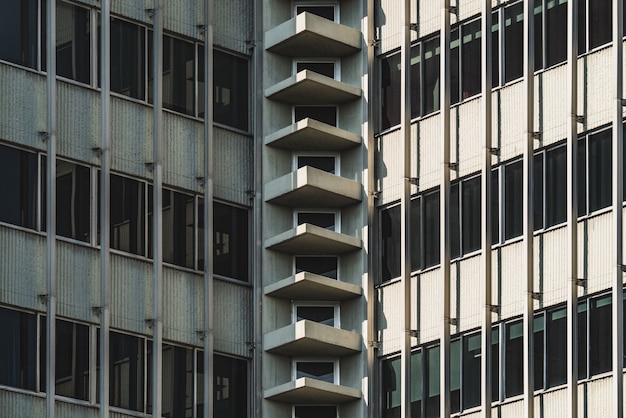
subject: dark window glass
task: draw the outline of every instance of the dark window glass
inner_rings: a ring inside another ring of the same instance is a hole
[[[439,81],[440,69],[440,38],[438,36],[427,40],[423,44],[424,51],[423,54],[424,59],[423,63],[424,67],[423,96],[423,103],[422,114],[428,114],[440,109],[440,85]]]
[[[57,160],[56,171],[56,176],[57,198],[56,202],[57,210],[57,234],[63,236],[87,242],[89,242],[90,236],[91,210],[91,189],[90,168],[63,161]]]
[[[383,361],[382,366],[382,382],[383,398],[382,402],[383,414],[383,418],[400,418],[401,400],[401,358],[398,357],[393,359]],[[411,384],[415,380],[415,376],[412,375]],[[412,365],[413,363],[413,355],[412,357]]]
[[[111,35],[110,33],[111,55],[110,73],[111,91],[142,100],[145,99],[146,68],[145,63],[145,28],[116,18],[111,18]]]
[[[162,41],[162,50],[163,58],[162,69],[163,73],[162,80],[162,103],[163,107],[178,112],[190,115],[195,115],[195,48],[193,43],[176,38],[164,35]],[[151,30],[149,34],[148,65],[148,72],[149,84],[148,89],[149,102],[153,103],[153,43],[152,45],[153,34]]]
[[[480,405],[481,385],[481,338],[480,334],[474,334],[463,339],[463,370],[462,374],[463,378],[463,410]]]
[[[542,0],[535,0],[534,9],[534,35],[535,39],[534,46],[534,71],[544,68],[544,59],[543,54],[544,50],[543,43],[543,39],[544,35],[542,17],[543,19],[543,13]]]
[[[89,384],[90,380],[89,363],[89,327],[84,325],[61,320],[57,320],[56,325],[56,330],[57,334],[56,339],[57,344],[56,351],[56,394],[73,398],[85,400],[89,400]],[[45,351],[45,341],[42,346]],[[42,385],[46,381],[42,379]]]
[[[300,225],[306,223],[318,226],[327,229],[331,230],[335,230],[336,223],[335,220],[336,216],[335,213],[311,212],[299,212],[297,215],[297,224]]]
[[[461,235],[460,204],[461,206],[459,189],[460,187],[460,183],[451,184],[450,193],[449,215],[450,241],[450,256],[453,260],[461,255],[461,240],[460,233]]]
[[[504,81],[507,82],[522,77],[523,71],[523,4],[520,2],[512,6],[505,8],[504,15],[504,35],[505,39],[504,52]]]
[[[492,328],[492,344],[491,348],[492,352],[492,369],[491,367],[492,375],[492,401],[498,401],[500,398],[500,394],[499,390],[500,386],[500,368],[499,364],[500,358],[499,327],[497,326],[494,328]]]
[[[0,180],[0,203],[0,221],[20,226],[31,228],[37,228],[38,182],[38,159],[36,154],[18,149],[0,145]]]
[[[248,367],[246,361],[218,355],[214,355],[214,360],[215,364],[214,369],[214,384],[215,392],[214,417],[244,418],[248,417],[248,382],[247,373]]]
[[[111,213],[110,242],[111,248],[141,255],[145,255],[145,184],[139,181],[124,177],[112,174],[110,180],[110,191],[111,195],[110,208]]]
[[[193,413],[193,354],[191,349],[164,344],[162,352],[162,371],[163,375],[162,384],[162,415],[165,417],[191,417]],[[151,360],[149,355],[148,375],[149,374],[147,395],[148,399],[148,413],[152,413],[152,395]]]
[[[586,21],[587,21],[586,14],[586,1],[578,1],[578,55],[585,53],[587,50],[587,44]]]
[[[461,339],[457,339],[450,342],[450,395],[451,412],[453,413],[460,412],[461,408],[461,385],[462,363]]]
[[[400,243],[401,235],[401,206],[397,205],[390,208],[380,211],[381,233],[381,260],[382,258],[381,268],[382,280],[386,281],[401,275],[401,247]]]
[[[425,410],[425,418],[438,418],[440,409],[440,347],[438,346],[427,348],[426,353],[426,375],[425,380],[426,388],[425,399],[426,397]]]
[[[589,182],[588,187],[588,192],[589,210],[590,212],[610,206],[612,201],[612,130],[605,130],[589,137],[588,148],[588,178]]]
[[[511,397],[523,393],[523,371],[520,365],[523,364],[523,323],[521,321],[512,323],[506,325],[505,358],[505,397]]]
[[[477,20],[462,26],[462,99],[465,99],[481,92],[481,21]]]
[[[401,96],[401,73],[400,69],[401,55],[399,53],[380,59],[381,75],[381,93],[380,97],[381,103],[381,129],[384,130],[392,126],[398,125],[400,122]]]
[[[331,156],[298,156],[297,159],[298,164],[298,168],[308,166],[316,168],[330,173],[335,174],[335,166],[336,164],[335,157]]]
[[[545,181],[546,189],[545,193],[546,223],[545,227],[549,227],[564,222],[566,219],[567,170],[566,149],[563,145],[546,153],[546,166]]]
[[[481,244],[481,177],[476,177],[462,182],[462,216],[461,220],[462,224],[462,250],[464,254],[478,250]]]
[[[335,322],[335,308],[332,306],[296,306],[296,321],[304,320],[308,320],[330,326],[334,326]]]
[[[248,99],[249,93],[248,82],[248,63],[247,59],[239,57],[216,50],[214,50],[214,121],[218,123],[230,126],[244,131],[248,131]]]
[[[587,323],[588,319],[587,316],[588,312],[587,307],[587,301],[579,302],[578,309],[578,373],[578,379],[584,379],[588,377],[587,368],[587,357],[588,353],[587,340]]]
[[[533,163],[533,198],[534,214],[533,218],[534,222],[534,230],[538,230],[542,229],[544,225],[543,214],[544,203],[543,176],[544,171],[543,166],[543,152],[534,156]]]
[[[332,405],[332,406],[306,405],[296,405],[294,408],[294,418],[337,418],[337,406]]]
[[[612,332],[611,296],[607,296],[601,298],[589,300],[591,306],[590,313],[589,340],[589,360],[590,374],[593,375],[609,371],[611,370],[612,352],[611,342]]]
[[[410,208],[411,223],[410,227],[411,265],[411,270],[414,271],[421,268],[421,198],[417,198],[411,199]]]
[[[421,48],[421,44],[416,44],[411,47],[410,54],[410,84],[411,106],[411,118],[415,118],[421,116],[421,56],[420,52]]]
[[[506,240],[520,236],[523,228],[522,222],[523,200],[523,161],[516,161],[518,162],[506,165],[504,169],[505,184],[504,191],[505,195],[504,204],[504,215],[505,237]]]
[[[296,367],[296,379],[304,377],[319,380],[330,383],[334,383],[334,364],[331,362],[297,362]]]
[[[545,319],[543,313],[534,318],[533,354],[534,364],[534,389],[537,390],[544,388],[544,345],[545,323]]]
[[[304,271],[316,274],[333,279],[337,279],[338,261],[337,257],[333,256],[295,256],[295,262],[296,274]]]
[[[308,70],[331,78],[335,77],[335,62],[297,62],[296,67],[296,72],[300,72],[304,70]]]
[[[194,202],[194,196],[166,189],[163,189],[162,204],[163,256],[163,261],[185,267],[194,268],[194,229],[195,225]]]
[[[307,12],[324,18],[333,21],[335,16],[334,6],[332,5],[327,6],[319,5],[321,6],[314,5],[308,6],[310,5],[296,5],[296,15],[301,14],[299,13]]]
[[[567,310],[564,308],[547,313],[547,340],[546,349],[547,355],[546,368],[547,386],[550,387],[558,386],[567,382],[567,358],[566,351],[567,331]]]
[[[2,13],[0,13],[0,36],[4,41],[0,43],[0,59],[17,64],[37,69],[38,45],[38,0],[4,0],[2,3]]]
[[[440,236],[439,191],[428,194],[423,197],[424,213],[423,233],[424,233],[423,245],[424,257],[424,267],[429,267],[439,263],[440,255]]]
[[[90,83],[91,63],[90,14],[88,9],[66,3],[57,1],[56,33],[57,71],[57,75],[85,83]],[[45,63],[41,64],[45,69]]]
[[[450,71],[450,103],[453,104],[460,102],[460,75],[461,71],[460,52],[459,27],[451,30],[450,37],[450,55],[449,59]]]
[[[589,8],[588,12],[589,26],[589,47],[592,49],[610,42],[612,38],[612,0],[589,0],[588,3]]]
[[[551,66],[566,61],[567,57],[567,10],[568,4],[566,0],[546,1],[546,30],[545,34],[546,62],[546,67]]]
[[[306,118],[310,118],[327,124],[333,126],[337,126],[337,108],[334,106],[294,106],[294,117],[296,122]]]
[[[497,87],[500,83],[500,44],[499,33],[500,31],[499,14],[497,11],[492,14],[492,87]]]
[[[411,353],[411,414],[412,418],[420,418],[421,416],[423,389],[423,378],[422,355],[422,351]]]
[[[0,384],[18,388],[36,390],[37,350],[37,325],[35,319],[35,315],[4,308],[0,308]]]
[[[214,273],[220,275],[246,281],[248,280],[248,251],[249,240],[248,217],[248,210],[216,202],[214,202]]]
[[[583,215],[587,213],[587,200],[586,185],[587,165],[586,138],[584,137],[577,141],[577,177],[576,181],[578,209],[578,215]]]
[[[492,244],[496,244],[500,242],[499,236],[500,222],[500,202],[499,198],[500,193],[499,186],[499,169],[492,170],[491,187],[491,206],[492,238]]]
[[[143,411],[144,375],[145,360],[144,345],[144,339],[129,335],[111,332],[109,348],[110,354],[110,379],[109,383],[110,405],[127,409],[138,411]]]

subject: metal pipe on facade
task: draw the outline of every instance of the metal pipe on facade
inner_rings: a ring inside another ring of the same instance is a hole
[[[109,418],[109,368],[110,308],[111,292],[110,285],[111,279],[110,256],[110,168],[111,164],[110,145],[111,140],[110,127],[110,0],[101,0],[101,30],[100,37],[102,44],[100,58],[101,102],[101,135],[100,156],[101,164],[100,187],[100,266],[100,336],[99,349],[100,357],[99,386],[100,418]]]
[[[205,39],[204,58],[204,141],[204,238],[204,347],[203,357],[204,363],[203,378],[204,418],[213,418],[214,414],[213,383],[214,366],[213,362],[214,342],[214,317],[213,313],[214,287],[213,262],[214,258],[213,243],[213,8],[214,4],[213,0],[204,0]]]
[[[450,416],[451,403],[449,394],[451,385],[450,368],[450,328],[452,320],[450,316],[450,254],[451,242],[449,215],[450,199],[450,172],[453,166],[450,160],[450,99],[451,95],[450,86],[450,0],[442,0],[440,50],[440,90],[441,156],[442,161],[440,183],[440,266],[442,281],[442,319],[440,335],[440,417],[446,418]]]
[[[163,286],[162,282],[163,266],[162,193],[162,81],[163,55],[162,51],[163,35],[162,12],[159,0],[154,0],[153,31],[153,142],[153,159],[152,163],[153,175],[153,280],[153,316],[152,320],[153,334],[152,365],[152,410],[153,416],[158,417],[162,416],[162,357],[163,335]]]
[[[368,397],[368,417],[376,417],[379,411],[378,370],[376,366],[377,335],[376,326],[376,306],[374,302],[376,298],[375,281],[376,276],[374,272],[378,257],[378,238],[375,207],[375,148],[374,123],[370,118],[367,123],[367,185],[366,190],[368,190],[367,203],[368,264],[367,285],[367,338],[368,342],[367,355]],[[367,72],[368,76],[367,97],[368,115],[375,115],[377,107],[375,56],[375,0],[367,0]]]
[[[57,111],[56,107],[57,97],[56,74],[56,5],[54,1],[48,1],[46,6],[47,46],[46,68],[47,72],[47,160],[46,169],[47,173],[46,182],[46,217],[47,223],[46,252],[47,288],[46,345],[46,418],[55,418],[56,368],[56,237],[56,152]]]
[[[614,418],[623,418],[623,342],[624,338],[623,331],[623,183],[623,114],[624,104],[623,81],[623,70],[624,66],[623,57],[623,0],[613,0],[613,66],[615,73],[614,110],[612,132],[612,173],[613,229],[615,245],[614,279],[612,291],[612,358],[614,405]]]
[[[567,26],[570,32],[568,36],[568,92],[570,107],[568,122],[567,151],[567,165],[568,169],[567,182],[567,236],[568,248],[567,255],[568,259],[567,268],[568,289],[567,300],[567,398],[567,416],[573,418],[578,417],[578,343],[578,320],[578,233],[578,200],[576,179],[578,178],[577,155],[577,148],[578,138],[577,133],[578,73],[577,69],[578,45],[578,0],[568,0],[568,19]]]
[[[482,272],[484,291],[484,302],[482,319],[481,342],[481,394],[482,416],[486,418],[491,418],[492,388],[492,349],[492,312],[493,308],[492,293],[492,248],[491,195],[492,143],[492,41],[491,33],[492,21],[492,7],[491,0],[484,0],[482,9],[481,30],[482,36],[481,40],[482,62],[481,68],[482,86],[483,140],[483,155],[481,179],[481,215],[482,235],[481,239],[482,257]]]
[[[402,326],[403,330],[401,352],[401,417],[406,418],[411,418],[411,274],[411,239],[410,235],[411,213],[410,209],[411,193],[411,184],[410,180],[411,174],[411,124],[410,51],[411,47],[410,42],[411,34],[410,30],[411,8],[411,0],[404,0],[403,11],[403,35],[401,47],[401,129],[403,140],[403,190],[401,198],[401,277],[403,295],[402,302]]]
[[[524,401],[524,417],[533,418],[534,414],[534,352],[533,348],[534,300],[534,271],[533,234],[534,230],[533,181],[534,121],[534,0],[524,0],[524,74],[526,105],[526,126],[524,134],[523,169],[523,241],[525,257],[525,261],[523,269],[525,280],[524,290],[523,339]]]

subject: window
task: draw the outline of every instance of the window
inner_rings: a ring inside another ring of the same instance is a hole
[[[110,233],[110,244],[112,248],[131,253],[145,256],[146,226],[145,212],[146,208],[145,183],[133,179],[111,174],[110,183],[110,212],[111,216]]]
[[[521,236],[523,227],[522,223],[523,199],[523,161],[519,161],[504,166],[504,228],[505,240]]]
[[[440,347],[437,345],[426,349],[426,353],[425,364],[427,369],[425,371],[425,387],[426,391],[425,396],[425,416],[428,418],[435,418],[439,417],[440,405]]]
[[[588,41],[590,50],[608,43],[612,41],[612,13],[613,9],[611,0],[579,0],[579,5],[583,6],[586,2],[589,28]]]
[[[589,371],[591,375],[603,373],[611,370],[612,366],[612,346],[611,348],[612,334],[611,295],[589,300],[590,309],[589,322]]]
[[[333,155],[297,155],[296,158],[297,169],[307,166],[315,168],[333,174],[339,174],[338,165],[338,158]]]
[[[223,52],[218,50],[214,50],[214,122],[236,128],[244,131],[248,131],[248,96],[249,88],[248,63],[247,59]],[[199,74],[203,74],[203,70]]]
[[[166,189],[163,189],[162,201],[163,213],[162,211],[163,245],[163,261],[189,268],[194,268],[194,261],[195,247],[194,243],[196,222],[195,209],[195,198],[191,195]]]
[[[305,303],[296,303],[294,306],[294,323],[303,320],[307,320],[319,323],[333,327],[339,327],[339,309],[338,305],[311,304]]]
[[[36,390],[37,350],[37,322],[34,314],[12,310],[0,307],[0,384],[28,390]]]
[[[562,223],[566,220],[567,177],[566,149],[563,145],[546,152],[545,177],[545,228]]]
[[[401,205],[396,205],[380,211],[381,237],[381,272],[383,282],[400,276],[401,272]]]
[[[588,201],[589,213],[610,206],[612,202],[612,130],[608,129],[592,135],[588,136],[587,151],[587,172],[588,184],[586,188],[588,195]],[[581,169],[579,163],[579,170]]]
[[[297,122],[301,120],[306,118],[310,118],[324,123],[333,126],[337,126],[337,106],[294,106],[294,122]]]
[[[423,101],[422,114],[426,115],[440,109],[440,84],[439,80],[440,70],[440,38],[437,36],[428,40],[424,41],[423,45],[424,51],[423,61],[424,65],[423,72],[424,81],[423,86]]]
[[[505,377],[505,397],[511,397],[523,393],[523,372],[520,366],[523,362],[523,325],[521,321],[517,321],[512,323],[506,324],[505,329]]]
[[[399,52],[394,54],[380,59],[380,65],[381,77],[380,81],[381,85],[380,93],[381,113],[381,129],[384,130],[393,126],[400,124],[401,94],[401,68],[400,70],[401,56]]]
[[[461,90],[460,101],[472,96],[481,92],[481,20],[475,20],[475,21],[462,25],[460,29],[461,31],[460,43],[461,49]]]
[[[247,281],[249,272],[248,259],[249,232],[248,223],[248,211],[245,209],[216,202],[214,202],[214,272],[215,274],[240,280]]]
[[[110,378],[109,387],[110,405],[127,409],[138,411],[144,411],[144,380],[145,356],[145,342],[143,338],[114,332],[110,332],[110,339],[109,352],[110,358]]]
[[[338,258],[335,256],[295,256],[295,272],[296,274],[304,271],[316,274],[333,279],[338,279]]]
[[[111,18],[110,49],[111,53],[110,74],[111,91],[117,93],[141,100],[145,100],[146,67],[145,62],[146,45],[145,44],[145,28],[141,26],[115,18]]]
[[[549,67],[567,60],[567,33],[568,28],[567,21],[567,9],[568,7],[567,0],[552,0],[550,1],[545,1],[545,52],[546,58],[545,68]]]
[[[56,16],[56,43],[57,75],[87,84],[89,84],[91,79],[91,32],[90,11],[88,9],[64,2],[57,1]],[[45,69],[45,61],[41,64]]]
[[[60,160],[57,160],[56,169],[56,189],[57,193],[56,202],[56,231],[58,235],[90,243],[91,208],[91,169],[87,167]],[[45,211],[45,206],[42,205],[42,211]]]
[[[338,363],[334,361],[299,360],[295,360],[294,363],[293,375],[294,379],[305,378],[310,378],[333,384],[339,384],[339,376]]]
[[[339,79],[339,75],[337,63],[334,61],[297,61],[295,64],[295,72],[298,73],[302,71],[307,70],[323,75],[327,77],[335,79]]]
[[[214,366],[214,417],[244,418],[248,418],[248,388],[247,383],[248,377],[248,367],[246,361],[216,354],[213,356]],[[203,397],[203,392],[204,360],[202,351],[197,351],[196,372],[196,392],[198,400],[196,417],[202,417],[204,408]]]
[[[523,10],[523,4],[520,2],[504,9],[504,82],[506,83],[516,79],[522,77],[523,73],[523,19],[524,15]]]
[[[337,406],[331,405],[326,406],[314,405],[295,405],[293,410],[294,414],[294,418],[337,418],[337,414],[338,410]]]
[[[2,203],[0,207],[0,221],[16,225],[34,229],[38,228],[39,184],[38,174],[39,166],[37,154],[6,146],[0,145],[0,182],[0,193]]]
[[[296,224],[299,225],[305,224],[305,223],[318,226],[332,231],[336,231],[339,229],[338,214],[335,212],[302,212],[298,211],[295,212],[296,218]]]
[[[0,37],[5,41],[0,44],[0,60],[6,61],[28,67],[37,69],[38,65],[39,19],[38,4],[38,0],[4,0],[2,7],[2,12],[0,15]]]
[[[567,312],[566,308],[561,308],[547,313],[547,326],[546,351],[547,355],[546,362],[546,370],[547,386],[550,387],[558,386],[567,382],[567,356],[563,355],[564,349],[563,342],[567,341]]]
[[[307,12],[324,18],[333,21],[336,19],[336,8],[334,4],[306,4],[296,3],[295,8],[295,15],[299,15],[300,13]]]
[[[463,366],[462,369],[462,404],[464,410],[470,408],[480,405],[481,383],[481,338],[480,334],[475,334],[463,338],[462,362]]]
[[[534,390],[538,390],[547,387],[544,383],[544,378],[545,358],[544,351],[546,329],[545,331],[546,313],[540,313],[539,315],[535,315],[533,323],[533,338],[534,384]]]
[[[440,233],[439,192],[438,191],[428,194],[423,197],[423,202],[424,206],[423,211],[423,232],[424,236],[422,245],[423,251],[423,264],[425,268],[438,264],[440,257]]]
[[[164,344],[162,351],[162,414],[166,417],[191,417],[193,413],[193,351],[188,348]],[[152,390],[150,387],[147,393],[150,400],[148,405],[148,413],[152,413]],[[147,368],[151,369],[151,363],[149,363]],[[152,378],[147,381],[151,383]]]

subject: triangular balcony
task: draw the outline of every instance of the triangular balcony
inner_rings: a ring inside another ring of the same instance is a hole
[[[337,404],[359,399],[362,397],[360,391],[356,389],[306,377],[303,377],[270,389],[266,390],[264,394],[265,398],[270,400],[287,403],[298,404]]]
[[[361,144],[361,137],[353,133],[310,118],[305,118],[272,134],[265,137],[265,144],[269,146],[286,149],[305,151],[339,151],[357,146]]]
[[[265,94],[269,99],[297,105],[317,105],[333,103],[334,104],[339,104],[358,99],[361,95],[361,90],[356,87],[310,70],[302,70],[296,74],[266,89]]]
[[[361,33],[357,30],[310,13],[304,12],[266,32],[265,37],[265,44],[268,51],[294,57],[304,56],[311,57],[339,57],[354,53],[361,49]]]
[[[301,320],[293,324],[265,334],[263,343],[265,351],[277,354],[291,356],[309,356],[313,354],[317,356],[342,356],[356,353],[361,351],[361,336],[356,333],[308,320]]]
[[[358,286],[309,272],[300,272],[288,278],[279,281],[265,287],[264,292],[266,295],[274,297],[295,300],[317,300],[338,301],[358,297],[362,295],[362,289]]]
[[[269,182],[265,186],[264,194],[268,202],[275,204],[292,207],[343,207],[355,204],[362,200],[361,184],[353,180],[346,178],[309,166],[305,166],[295,171]]]
[[[266,248],[273,250],[291,254],[310,255],[342,254],[358,250],[362,247],[360,239],[344,234],[333,231],[311,224],[305,223],[269,239],[265,241]]]

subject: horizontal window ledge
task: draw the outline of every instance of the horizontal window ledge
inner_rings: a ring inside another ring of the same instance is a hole
[[[279,281],[265,287],[264,292],[266,295],[274,297],[295,300],[315,300],[338,301],[358,297],[362,295],[362,290],[359,286],[323,276],[308,272],[301,272],[288,278]]]
[[[265,398],[270,400],[287,403],[302,404],[338,404],[362,398],[359,390],[353,388],[330,383],[310,378],[304,377],[267,390],[263,393]]]
[[[270,99],[287,103],[294,104],[320,105],[321,104],[339,104],[358,99],[361,95],[361,90],[356,87],[315,72],[310,70],[304,70],[270,87],[265,90],[265,95]]]
[[[357,146],[361,144],[361,137],[348,131],[338,128],[310,118],[305,118],[272,134],[265,137],[265,145],[285,149],[307,151],[339,151]]]
[[[362,245],[360,239],[333,231],[314,225],[305,223],[265,241],[265,248],[290,254],[309,255],[318,255],[341,254],[359,250]]]
[[[264,350],[273,353],[288,356],[342,356],[356,353],[361,351],[361,338],[357,333],[337,328],[308,320],[302,320],[264,335]]]
[[[355,204],[362,200],[361,183],[309,166],[305,166],[295,171],[267,183],[264,188],[264,193],[267,202],[290,207],[343,207]]]
[[[327,57],[344,56],[359,51],[361,47],[361,33],[357,30],[310,13],[304,12],[266,32],[265,37],[265,44],[268,51],[295,57],[303,56],[312,57]]]

